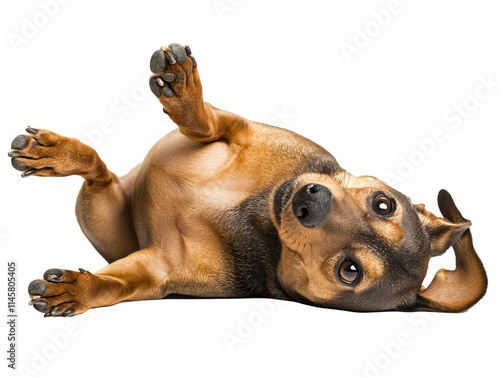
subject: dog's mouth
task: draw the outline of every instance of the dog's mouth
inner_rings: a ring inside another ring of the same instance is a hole
[[[297,179],[293,178],[280,186],[277,190],[274,197],[273,209],[275,218],[278,225],[281,225],[281,217],[283,210],[290,202],[293,196],[295,189],[296,184],[296,180]]]

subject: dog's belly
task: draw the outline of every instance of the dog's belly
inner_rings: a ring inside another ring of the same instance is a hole
[[[222,141],[205,144],[188,139],[177,130],[171,132],[153,146],[143,162],[135,184],[132,207],[135,227],[142,247],[170,236],[170,231],[177,231],[179,221],[187,217],[191,221],[212,223],[217,214],[236,207],[247,198],[272,186],[276,186],[304,172],[332,173],[340,168],[334,158],[320,146],[301,136],[289,131],[260,124],[230,143]]]
[[[233,208],[253,194],[260,191],[271,183],[279,171],[279,175],[285,177],[284,166],[277,166],[271,162],[279,153],[268,146],[260,144],[229,144],[223,141],[204,144],[188,139],[176,129],[155,144],[143,162],[134,187],[133,214],[134,222],[141,246],[145,247],[152,243],[157,243],[172,237],[172,232],[181,231],[192,239],[196,234],[195,228],[211,227],[212,223],[220,212]],[[263,153],[262,148],[269,149]]]
[[[239,208],[253,208],[242,203],[264,191],[269,195],[274,187],[304,171],[310,170],[315,161],[325,161],[327,166],[337,168],[336,161],[322,148],[302,137],[287,131],[259,126],[260,133],[246,133],[242,139],[228,143],[223,141],[204,144],[190,140],[176,130],[167,135],[152,148],[142,165],[135,184],[132,209],[134,225],[142,249],[153,244],[165,251],[165,257],[173,270],[202,271],[205,276],[223,274],[225,278],[215,278],[219,282],[232,280],[226,276],[234,269],[228,251],[235,250],[238,236],[233,235],[228,245],[228,229],[237,228],[243,224],[231,224],[245,219],[237,220]],[[259,216],[269,217],[265,199],[259,201]],[[221,290],[211,290],[215,294],[235,294],[226,287]],[[198,292],[178,292],[176,293],[203,294]],[[258,237],[258,232],[252,232],[253,236]]]

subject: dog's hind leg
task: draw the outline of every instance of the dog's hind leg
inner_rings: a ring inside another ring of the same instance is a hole
[[[120,179],[114,174],[110,172],[95,150],[75,139],[62,136],[50,131],[28,127],[28,135],[18,135],[12,143],[9,155],[12,159],[13,167],[23,172],[21,176],[61,177],[73,175],[81,175],[85,180],[77,200],[76,213],[78,221],[84,233],[97,250],[108,262],[112,262],[131,253],[139,248],[130,214],[130,194],[133,188],[137,169],[133,169],[128,175]]]
[[[139,244],[132,220],[131,211],[131,196],[135,181],[140,164],[124,176],[119,178],[113,174],[112,180],[106,185],[91,184],[86,180],[83,184],[77,199],[76,208],[76,215],[80,226],[83,232],[99,253],[110,263],[122,258],[139,249]]]
[[[163,107],[163,111],[177,124],[181,133],[194,140],[206,143],[223,139],[229,140],[247,127],[249,122],[245,119],[235,114],[218,109],[203,100],[202,87],[196,61],[191,53],[191,49],[187,46],[182,46],[178,44],[172,44],[155,52],[152,57],[150,65],[153,75],[150,79],[150,87],[152,91],[158,98]]]

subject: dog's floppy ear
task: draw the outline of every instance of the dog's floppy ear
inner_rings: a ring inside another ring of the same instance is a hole
[[[415,208],[425,232],[429,237],[431,245],[430,256],[432,257],[440,255],[453,245],[471,225],[470,221],[464,219],[461,222],[455,223],[444,218],[437,217],[432,213],[426,210],[424,204],[417,204]]]
[[[456,228],[452,227],[452,230],[442,230],[443,225],[432,227],[434,240],[438,240],[439,247],[435,247],[435,252],[443,252],[442,248],[452,243],[456,258],[456,269],[452,271],[442,269],[437,272],[429,286],[418,294],[418,303],[412,310],[422,310],[448,312],[460,312],[468,309],[480,300],[484,296],[487,286],[487,278],[485,269],[473,246],[471,233],[469,229],[470,222],[463,218],[456,206],[450,194],[446,190],[441,190],[438,196],[438,202],[440,210],[448,223],[457,224]],[[454,243],[456,237],[460,238]]]

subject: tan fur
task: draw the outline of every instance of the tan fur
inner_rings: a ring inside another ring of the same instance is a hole
[[[29,173],[38,177],[79,175],[86,179],[77,199],[76,214],[81,228],[93,245],[110,264],[96,273],[63,270],[31,283],[30,292],[37,308],[51,315],[75,315],[94,307],[113,305],[121,301],[157,299],[173,293],[210,297],[233,297],[239,294],[234,280],[238,278],[228,243],[232,236],[242,237],[237,221],[229,230],[227,216],[249,198],[273,187],[266,195],[273,198],[280,186],[293,177],[296,190],[308,184],[322,185],[332,194],[332,206],[321,227],[307,228],[300,224],[289,204],[278,216],[274,211],[274,200],[268,200],[265,216],[278,234],[281,248],[275,271],[277,282],[267,277],[271,297],[302,300],[327,307],[345,292],[359,294],[368,291],[388,272],[382,257],[357,239],[355,232],[360,229],[383,240],[392,249],[396,250],[405,238],[403,206],[400,202],[391,218],[378,218],[369,207],[369,200],[376,191],[392,192],[390,187],[373,177],[355,177],[339,168],[332,174],[312,173],[296,174],[297,167],[310,163],[309,155],[320,161],[334,159],[321,147],[295,133],[250,121],[204,102],[198,71],[189,57],[183,65],[169,64],[165,72],[155,73],[154,79],[166,73],[175,73],[176,79],[168,84],[175,95],[169,98],[162,94],[158,98],[165,111],[178,127],[155,144],[142,163],[120,178],[110,172],[94,150],[80,142],[45,130],[29,130],[27,147],[15,151],[23,155],[14,159],[34,170]],[[485,284],[480,267],[469,270],[464,267],[458,273],[438,272],[434,282],[421,294],[445,310],[459,310],[475,300]],[[436,253],[460,236],[471,223],[446,221],[428,213],[423,206],[416,206],[423,229],[428,230]],[[353,288],[340,281],[336,273],[339,262],[347,256],[355,258],[363,268],[363,280]],[[474,253],[471,245],[465,239],[459,246],[461,262]],[[464,282],[480,281],[472,291]],[[454,281],[460,288],[454,293],[448,281]],[[471,258],[471,263],[477,265],[477,259]]]

